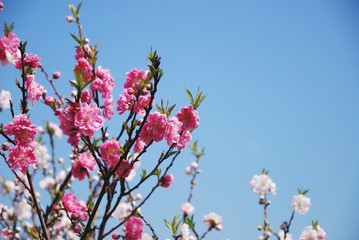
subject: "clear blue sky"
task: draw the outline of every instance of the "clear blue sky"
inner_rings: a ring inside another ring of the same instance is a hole
[[[291,213],[290,202],[298,187],[310,189],[308,195],[312,200],[312,206],[308,215],[295,217],[292,232],[297,240],[302,229],[316,219],[326,231],[329,239],[357,239],[357,234],[359,187],[359,43],[359,2],[347,0],[286,1],[282,0],[265,1],[249,0],[228,1],[168,1],[84,1],[81,15],[85,36],[99,45],[99,57],[98,64],[110,69],[116,80],[115,98],[119,95],[127,71],[133,68],[146,68],[145,58],[150,48],[157,49],[163,60],[164,77],[160,87],[159,96],[179,106],[187,104],[184,88],[196,90],[198,86],[209,95],[200,108],[201,124],[194,136],[207,151],[201,163],[203,173],[199,177],[194,199],[195,215],[200,227],[203,214],[213,210],[224,217],[224,231],[209,235],[209,239],[257,239],[259,234],[255,227],[262,223],[262,211],[249,187],[249,179],[264,168],[268,169],[278,188],[277,195],[271,198],[273,204],[269,210],[271,222],[276,229],[283,220],[288,220]],[[39,55],[45,68],[50,72],[58,69],[63,74],[57,85],[64,90],[68,80],[73,79],[72,72],[74,65],[74,42],[68,33],[76,33],[75,25],[66,23],[65,17],[69,12],[65,1],[36,1],[4,0],[5,8],[0,14],[0,21],[15,22],[15,33],[23,40],[28,40],[28,51]],[[153,224],[162,238],[171,236],[163,224],[163,218],[172,218],[186,198],[189,179],[183,175],[184,167],[190,163],[192,157],[186,152],[177,162],[173,171],[177,180],[172,188],[158,193],[142,211]],[[1,68],[0,73],[1,89],[14,89],[13,84],[17,71]],[[40,124],[47,114],[34,116]],[[39,81],[45,81],[39,74]]]

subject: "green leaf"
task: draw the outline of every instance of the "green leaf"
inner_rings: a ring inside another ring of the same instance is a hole
[[[185,89],[190,100],[191,105],[195,104],[194,103],[194,99],[192,94],[187,88]]]
[[[76,16],[79,16],[80,11],[82,4],[82,2],[80,2],[77,7],[76,10]]]
[[[168,229],[172,232],[173,232],[172,226],[165,218],[164,220],[165,224]]]
[[[173,235],[176,236],[177,234],[178,229],[180,222],[179,217],[178,215],[174,217],[171,224]]]
[[[143,179],[147,176],[146,169],[142,169],[141,175],[141,179]]]
[[[75,41],[81,45],[82,45],[82,39],[74,34],[70,34]]]
[[[14,23],[12,23],[9,25],[8,26],[6,22],[4,22],[4,35],[6,36],[13,30],[15,26]]]
[[[77,17],[77,15],[76,11],[77,11],[75,6],[73,4],[69,3],[68,2],[68,7],[69,7],[73,15],[73,16]]]

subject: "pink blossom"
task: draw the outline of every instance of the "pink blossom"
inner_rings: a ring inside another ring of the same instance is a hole
[[[162,177],[159,184],[160,186],[166,188],[170,187],[170,186],[174,181],[174,176],[171,174],[167,174],[163,176]]]
[[[141,218],[133,216],[124,224],[125,228],[125,240],[141,240],[141,237],[144,232],[143,225]]]
[[[114,102],[112,96],[104,100],[104,104],[103,115],[104,117],[110,120],[111,119],[113,114],[115,113],[113,112],[114,106]]]
[[[89,104],[90,104],[91,100],[93,99],[93,95],[91,91],[88,89],[87,89],[83,91],[81,95],[81,102],[83,102]]]
[[[117,112],[118,110],[120,115],[124,113],[125,111],[130,110],[133,108],[134,104],[134,100],[135,96],[132,94],[132,90],[131,89],[127,89],[125,88],[119,98],[117,102],[118,106],[117,107]]]
[[[92,74],[92,67],[88,61],[83,57],[78,59],[74,70],[75,74],[76,74],[85,82],[87,82],[91,80]]]
[[[86,45],[82,48],[81,46],[80,46],[76,48],[76,52],[75,59],[78,60],[81,58],[84,58],[86,56],[84,51],[83,48],[84,48],[86,52],[87,55],[91,56],[91,47],[88,45]]]
[[[127,178],[130,174],[134,167],[132,165],[131,167],[131,162],[128,160],[122,160],[122,162],[121,162],[119,167],[116,171],[116,176],[118,176],[120,178]]]
[[[80,108],[79,112],[77,113],[75,117],[74,124],[78,129],[79,132],[84,135],[92,137],[96,131],[102,127],[104,123],[104,119],[100,116],[100,110],[96,105],[92,104],[83,103]]]
[[[137,139],[134,146],[134,151],[135,153],[139,153],[142,152],[145,146],[145,144],[142,140],[138,139]]]
[[[1,62],[3,66],[5,66],[9,64],[14,64],[20,57],[20,52],[18,48],[20,41],[19,37],[18,39],[16,35],[16,34],[10,32],[7,36],[2,36],[0,39],[0,62]]]
[[[9,228],[3,228],[1,231],[1,237],[4,239],[10,239],[14,237],[14,235],[13,231]]]
[[[67,212],[72,213],[71,216],[72,217],[81,221],[85,221],[87,219],[88,215],[86,211],[87,211],[87,207],[85,202],[81,201],[79,202],[76,197],[73,193],[68,193],[64,195],[62,199],[62,203]]]
[[[14,138],[15,143],[24,146],[30,145],[35,139],[35,136],[37,132],[37,129],[35,125],[32,125],[31,120],[24,114],[19,114],[21,115],[17,115],[13,118],[13,122],[12,122],[8,124],[4,127],[5,131],[6,134],[15,136],[15,140]]]
[[[198,127],[200,119],[197,111],[193,109],[192,105],[188,105],[190,106],[183,107],[181,108],[179,113],[176,114],[177,118],[183,123],[182,129],[185,130],[192,130]]]
[[[184,130],[180,136],[180,138],[176,145],[176,147],[180,150],[184,148],[185,148],[186,143],[190,141],[191,141],[192,136],[189,130],[185,131]]]
[[[0,11],[2,11],[4,7],[4,3],[0,1]]]
[[[165,137],[166,140],[168,145],[170,146],[175,143],[178,143],[180,139],[180,135],[182,126],[182,123],[178,120],[179,119],[175,116],[169,119],[168,118],[167,124],[168,122],[166,130]]]
[[[106,140],[100,147],[101,156],[103,160],[106,164],[107,165],[111,167],[115,167],[119,160],[122,155],[120,151],[120,145],[118,141],[114,139],[115,140]]]
[[[27,91],[28,98],[31,102],[37,101],[41,99],[43,93],[41,85],[35,81],[35,76],[33,75],[29,75],[26,77],[25,86],[25,87]]]
[[[150,100],[151,100],[151,96],[150,95],[144,96],[141,95],[136,102],[134,107],[134,111],[139,115],[141,116],[145,116],[146,112],[146,110],[149,106]],[[152,101],[152,106],[154,105],[154,101]]]
[[[69,137],[68,141],[71,145],[72,146],[76,146],[79,144],[80,140],[81,137],[79,133],[76,129],[74,123],[76,114],[80,111],[80,107],[78,103],[70,102],[65,109],[65,110],[60,109],[56,109],[57,116],[60,121],[60,128],[63,132],[63,133]]]
[[[96,162],[93,156],[88,152],[84,152],[79,154],[77,159],[73,165],[72,168],[72,173],[74,177],[80,180],[83,180],[85,176],[93,171],[96,165]]]
[[[161,141],[164,137],[166,132],[167,122],[167,116],[158,112],[154,112],[149,114],[146,122],[143,127],[141,132],[140,135],[141,140],[148,144],[153,140],[157,142]]]
[[[36,55],[29,53],[31,54],[26,54],[25,58],[24,59],[24,67],[28,67],[32,69],[35,69],[41,66],[40,57]],[[23,66],[22,65],[22,61],[20,57],[15,63],[15,68],[21,70]]]
[[[30,166],[34,168],[36,168],[37,164],[37,161],[36,156],[34,152],[34,147],[32,146],[26,146],[16,145],[15,148],[11,148],[8,156],[7,161],[10,165],[12,170],[19,169],[22,173],[26,173],[28,167]]]
[[[107,98],[111,97],[114,87],[114,78],[111,76],[110,71],[109,69],[105,69],[101,67],[103,66],[99,66],[96,71],[96,80],[95,78],[96,84],[95,82],[93,87],[91,82],[91,86],[90,86],[92,90],[97,90],[101,93],[103,98]]]
[[[147,71],[139,70],[138,70],[135,68],[128,72],[126,74],[126,81],[124,85],[125,88],[132,88],[136,93],[141,87],[141,83],[143,83],[147,81],[147,77],[148,73]]]

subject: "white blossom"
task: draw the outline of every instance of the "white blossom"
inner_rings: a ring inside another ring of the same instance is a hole
[[[48,123],[48,128],[55,137],[59,139],[62,137],[62,131],[59,127],[58,124],[51,122]]]
[[[32,207],[28,204],[26,199],[22,199],[21,201],[15,203],[14,206],[14,214],[17,218],[19,221],[23,220],[32,216],[31,209],[32,211]]]
[[[113,217],[120,220],[120,221],[126,218],[131,213],[133,209],[130,203],[124,202],[123,202],[119,204],[113,213],[112,216]]]
[[[189,215],[193,213],[194,211],[194,209],[193,204],[192,206],[189,202],[185,202],[187,203],[183,203],[181,206],[181,208],[182,212],[186,215]]]
[[[5,90],[1,90],[0,93],[0,107],[4,109],[9,109],[10,107],[10,102],[9,102],[11,99],[11,94],[10,92]]]
[[[258,175],[254,175],[250,182],[250,186],[253,192],[254,193],[258,194],[261,196],[263,196],[268,193],[276,194],[276,185],[268,175],[263,173],[264,174]]]
[[[311,203],[311,199],[302,194],[299,194],[294,196],[291,204],[294,212],[301,215],[305,215],[309,210]]]
[[[45,146],[40,143],[36,141],[33,144],[34,148],[35,146],[34,152],[37,158],[38,162],[38,163],[37,167],[40,169],[47,169],[49,164],[50,156],[48,152],[48,150]]]
[[[312,226],[307,226],[303,231],[300,236],[300,240],[323,240],[326,238],[326,234],[324,230],[318,225],[316,225],[315,228]]]
[[[203,222],[205,222],[208,227],[209,228],[213,227],[217,230],[221,231],[223,227],[222,224],[222,216],[218,215],[214,212],[211,212],[203,216]]]
[[[287,233],[285,239],[284,236],[284,231],[282,230],[281,229],[278,233],[278,238],[279,236],[280,240],[293,240],[292,235],[289,233]]]

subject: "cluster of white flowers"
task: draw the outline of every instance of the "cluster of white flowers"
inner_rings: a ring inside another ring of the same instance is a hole
[[[218,215],[214,212],[211,212],[203,216],[203,222],[205,222],[209,228],[212,227],[213,227],[217,230],[222,230],[223,226],[222,225],[222,216]]]
[[[120,220],[121,221],[130,215],[133,209],[133,208],[129,202],[121,202],[117,207],[113,213],[112,216],[113,217]]]
[[[180,236],[179,240],[196,240],[196,237],[195,237],[191,235],[190,236],[190,232],[188,224],[184,223],[181,228],[181,238]]]
[[[276,194],[276,185],[272,180],[266,173],[262,173],[261,175],[254,175],[250,182],[250,186],[253,192],[253,193],[258,194],[261,196],[263,196],[267,194],[268,193]]]
[[[35,146],[34,152],[38,161],[37,167],[40,169],[47,169],[49,165],[50,156],[48,152],[48,150],[45,146],[40,143],[36,141],[33,144],[34,148]]]
[[[280,240],[293,240],[292,235],[288,233],[286,235],[284,239],[284,236],[285,234],[283,230],[281,230],[278,232],[278,236]]]

